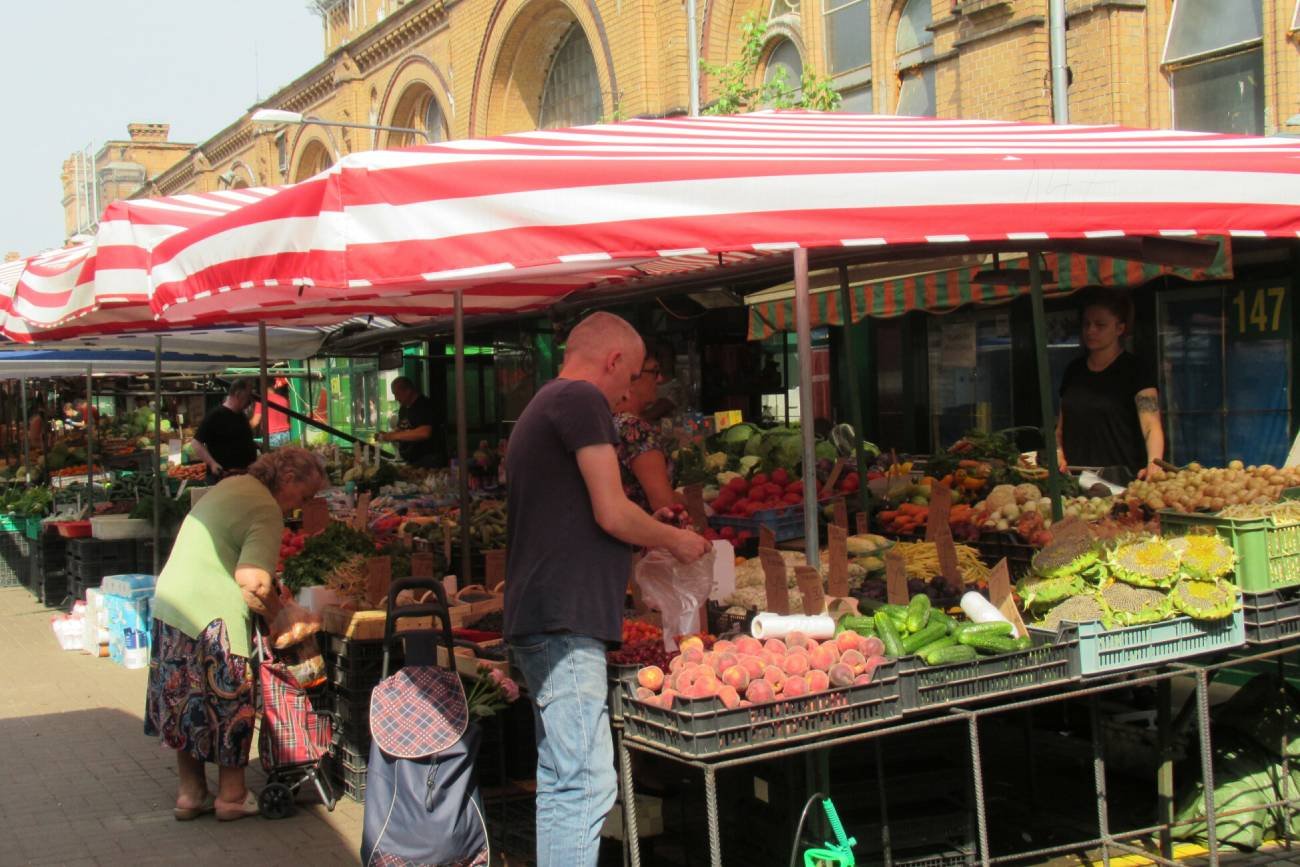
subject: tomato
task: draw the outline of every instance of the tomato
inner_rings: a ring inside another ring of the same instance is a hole
[[[784,487],[790,483],[790,477],[788,472],[783,468],[778,468],[771,473],[771,482]]]

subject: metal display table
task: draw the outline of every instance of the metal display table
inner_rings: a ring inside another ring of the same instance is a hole
[[[616,741],[622,803],[635,804],[631,752],[635,750],[699,770],[703,774],[710,859],[711,867],[723,867],[718,810],[718,773],[722,770],[859,743],[873,742],[885,736],[942,726],[963,725],[967,728],[977,843],[975,862],[985,866],[1099,848],[1107,865],[1112,853],[1140,854],[1161,865],[1178,865],[1173,859],[1174,789],[1171,733],[1175,727],[1170,705],[1172,681],[1189,676],[1195,683],[1194,693],[1179,713],[1180,722],[1194,714],[1198,735],[1210,864],[1219,864],[1216,828],[1218,819],[1240,813],[1281,807],[1288,818],[1300,805],[1300,796],[1228,811],[1215,812],[1209,688],[1213,677],[1224,669],[1282,658],[1300,648],[1300,635],[1270,646],[1242,648],[1210,659],[1189,658],[1150,668],[1042,686],[1024,696],[991,697],[980,706],[954,707],[915,718],[864,724],[861,728],[840,729],[824,735],[810,734],[801,742],[785,742],[740,749],[713,757],[696,757],[678,753],[624,731]],[[1087,699],[1090,707],[1094,787],[1097,806],[1098,835],[1064,844],[994,857],[990,849],[983,769],[980,754],[980,722],[1010,711],[1024,710],[1070,699]],[[1160,822],[1152,826],[1112,833],[1106,786],[1106,761],[1100,723],[1099,698],[1105,694],[1137,686],[1155,686],[1159,695],[1157,722],[1161,747],[1157,784]],[[641,865],[636,809],[625,809],[629,861],[635,867]],[[1160,853],[1156,855],[1129,842],[1135,838],[1159,835]],[[1289,767],[1284,746],[1282,780],[1289,781]],[[881,826],[888,829],[888,818],[881,798]],[[886,867],[893,862],[887,842],[883,856]],[[1283,782],[1283,795],[1290,795]]]

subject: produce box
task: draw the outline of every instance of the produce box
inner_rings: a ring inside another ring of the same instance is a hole
[[[14,514],[4,513],[0,515],[0,532],[7,533],[22,533],[25,528],[25,518]]]
[[[1236,519],[1166,510],[1160,512],[1162,534],[1166,536],[1177,535],[1204,528],[1212,528],[1235,550],[1237,562],[1234,581],[1244,591],[1261,592],[1300,584],[1300,523],[1276,525],[1271,518]]]
[[[322,630],[354,641],[380,641],[384,638],[385,611],[379,609],[355,610],[327,604],[322,611]],[[399,632],[433,628],[433,617],[419,618],[406,618],[398,621],[395,629]],[[464,625],[469,617],[471,606],[452,606],[449,610],[451,628],[458,628]]]
[[[19,533],[0,533],[0,587],[13,586],[29,583],[31,577],[30,562],[30,542]]]
[[[769,744],[803,740],[892,720],[901,715],[899,664],[892,660],[876,669],[874,681],[869,685],[847,687],[741,708],[728,709],[717,699],[677,701],[671,710],[651,706],[634,698],[634,682],[624,681],[623,718],[626,736],[682,756],[702,758],[746,751]]]
[[[1136,668],[1154,666],[1167,662],[1242,646],[1245,641],[1244,616],[1239,609],[1231,618],[1218,621],[1199,621],[1186,617],[1130,627],[1106,630],[1099,621],[1062,625],[1057,632],[1029,627],[1032,634],[1061,640],[1072,634],[1077,635],[1077,670],[1085,677]]]
[[[709,517],[709,525],[716,530],[728,527],[734,528],[738,533],[747,531],[756,538],[761,527],[766,527],[773,532],[777,543],[799,538],[804,535],[804,516],[802,506],[792,506],[784,509],[774,509],[755,512],[753,516],[748,518],[714,515]]]
[[[1250,645],[1263,645],[1292,640],[1300,636],[1300,594],[1296,591],[1268,591],[1261,593],[1243,592],[1241,596],[1245,635],[1245,644]]]
[[[927,710],[987,699],[1077,680],[1080,673],[1077,663],[1078,636],[1033,634],[1033,647],[1018,651],[979,658],[973,661],[930,666],[915,656],[904,658],[900,663],[903,713]]]

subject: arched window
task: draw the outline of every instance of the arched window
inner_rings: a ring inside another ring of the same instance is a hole
[[[596,63],[588,41],[580,25],[574,23],[562,39],[550,65],[542,95],[539,128],[550,129],[598,123],[602,112],[602,100]]]
[[[418,82],[410,85],[402,93],[392,117],[391,125],[404,128],[424,130],[428,132],[428,140],[435,142],[445,141],[450,138],[448,121],[441,103],[429,86]],[[387,147],[412,147],[426,143],[426,137],[407,133],[390,133],[387,138]]]
[[[932,23],[931,0],[908,0],[901,13],[895,38],[895,59],[899,80],[899,95],[896,112],[901,115],[933,116],[936,110],[935,75],[933,67],[925,64],[934,57],[934,37],[929,27]]]
[[[781,38],[769,53],[764,74],[765,83],[771,83],[783,76],[785,89],[798,94],[801,90],[803,63],[798,48],[793,41],[787,38]]]
[[[333,160],[324,144],[317,140],[312,140],[305,147],[293,179],[295,183],[309,179],[332,166]]]
[[[422,127],[428,134],[430,141],[439,142],[445,141],[449,138],[448,123],[439,101],[430,93],[428,101],[424,109]]]
[[[1264,106],[1262,0],[1174,0],[1163,60],[1172,87],[1174,128],[1229,133],[1263,134]]]

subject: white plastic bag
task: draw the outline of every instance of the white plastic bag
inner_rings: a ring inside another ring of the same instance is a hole
[[[678,648],[674,637],[698,632],[698,612],[709,596],[713,582],[714,554],[713,550],[692,564],[683,564],[664,548],[649,549],[635,566],[635,578],[647,603],[661,613],[665,649],[671,652]]]

